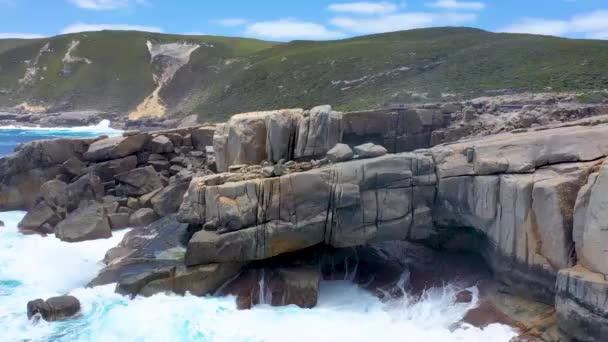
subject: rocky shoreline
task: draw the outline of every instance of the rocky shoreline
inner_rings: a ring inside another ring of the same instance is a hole
[[[555,340],[549,331],[557,325],[567,338],[583,341],[596,341],[607,332],[608,320],[605,304],[607,262],[604,212],[608,148],[608,111],[601,105],[572,109],[569,101],[557,102],[554,95],[536,95],[536,104],[510,105],[505,97],[484,100],[481,105],[450,104],[346,113],[333,111],[330,106],[238,114],[224,124],[195,126],[151,132],[129,131],[116,138],[39,140],[20,146],[14,154],[0,160],[0,210],[29,210],[19,227],[25,233],[52,234],[65,241],[73,242],[110,237],[113,230],[134,226],[119,245],[106,253],[106,266],[89,286],[117,283],[117,293],[146,296],[161,292],[205,294],[234,294],[241,309],[257,304],[315,306],[320,279],[350,279],[386,295],[403,287],[403,275],[411,271],[401,257],[409,250],[424,252],[407,243],[414,242],[441,251],[466,252],[481,256],[497,289],[542,303],[542,330],[527,325],[522,330],[545,340]],[[429,276],[429,271],[420,273],[418,280]]]

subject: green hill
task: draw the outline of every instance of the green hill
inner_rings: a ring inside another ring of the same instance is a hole
[[[567,39],[544,36],[512,34],[498,34],[470,28],[431,28],[372,35],[337,41],[275,43],[250,39],[209,36],[187,36],[137,32],[104,31],[73,34],[33,40],[0,40],[0,107],[8,108],[25,102],[52,110],[94,109],[130,113],[156,89],[154,77],[166,69],[169,62],[162,56],[151,63],[146,41],[156,44],[183,43],[201,45],[190,56],[189,62],[180,68],[166,85],[160,88],[159,96],[169,115],[198,113],[204,120],[220,120],[235,112],[286,107],[310,107],[325,102],[343,110],[378,107],[393,102],[427,101],[445,99],[461,99],[504,92],[580,90],[608,89],[608,41]],[[71,55],[83,60],[64,64],[65,54],[74,40],[79,42]]]

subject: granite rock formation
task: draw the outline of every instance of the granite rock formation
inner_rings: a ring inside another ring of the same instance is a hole
[[[510,131],[490,135],[488,130],[462,130],[454,122],[455,107],[397,109],[387,112],[337,113],[325,105],[306,111],[300,109],[241,114],[212,130],[209,125],[148,133],[129,132],[120,137],[91,140],[65,140],[31,143],[0,162],[0,170],[7,181],[1,196],[22,189],[25,180],[43,168],[55,172],[18,199],[3,202],[3,208],[31,208],[21,224],[23,232],[54,233],[68,241],[107,237],[113,228],[131,224],[139,225],[106,258],[107,266],[90,285],[117,283],[118,293],[147,296],[160,292],[206,294],[219,292],[236,294],[241,307],[250,307],[270,293],[281,294],[275,305],[295,304],[306,307],[315,306],[319,278],[325,276],[310,270],[311,264],[322,270],[326,262],[308,255],[293,258],[293,254],[317,248],[361,250],[360,261],[376,253],[359,247],[386,241],[413,241],[441,249],[473,252],[482,256],[506,291],[555,305],[558,325],[566,336],[582,341],[597,341],[605,332],[608,316],[605,306],[607,263],[605,209],[608,168],[608,116],[597,115],[579,120],[534,127],[515,127]],[[214,156],[218,173],[211,172],[210,157]],[[252,285],[264,280],[270,286],[264,289]],[[37,155],[36,163],[30,163],[25,153]]]

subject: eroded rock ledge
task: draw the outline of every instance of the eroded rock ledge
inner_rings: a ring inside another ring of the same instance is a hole
[[[400,143],[384,149],[378,137],[407,140],[422,130],[435,130],[441,112],[405,111],[391,114],[401,118],[394,135],[367,131],[371,115],[338,113],[323,105],[310,111],[288,110],[237,115],[220,127],[204,126],[149,133],[129,132],[120,137],[91,140],[58,140],[29,143],[0,163],[3,180],[2,209],[30,208],[20,227],[26,232],[51,233],[69,242],[108,237],[113,229],[140,225],[106,256],[107,266],[90,286],[116,282],[120,294],[145,295],[168,291],[201,295],[213,293],[239,293],[240,306],[247,308],[266,294],[243,291],[250,282],[267,280],[276,305],[292,303],[307,307],[314,306],[319,279],[327,261],[311,250],[323,246],[342,249],[386,241],[416,241],[438,248],[465,250],[481,254],[507,290],[555,305],[560,328],[570,337],[590,342],[605,334],[608,318],[605,305],[608,231],[605,215],[608,168],[603,159],[608,155],[608,118],[603,116],[458,141],[422,150],[391,154]],[[347,263],[352,256],[342,256],[330,262]],[[354,271],[346,265],[345,277]],[[375,144],[354,147],[367,141]]]

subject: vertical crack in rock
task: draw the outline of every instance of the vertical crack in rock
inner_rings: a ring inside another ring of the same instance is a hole
[[[166,113],[167,109],[160,97],[160,92],[173,78],[179,69],[188,64],[192,53],[200,47],[200,44],[177,43],[161,44],[157,44],[147,41],[147,45],[150,56],[150,62],[154,68],[153,79],[157,86],[149,96],[144,99],[133,112],[129,113],[129,119],[134,120],[144,117],[161,117]],[[211,47],[213,45],[205,45]]]

